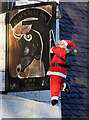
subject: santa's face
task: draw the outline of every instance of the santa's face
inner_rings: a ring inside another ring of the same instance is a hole
[[[63,41],[59,41],[59,42],[58,46],[60,47],[64,47],[62,48],[66,47],[64,42]]]

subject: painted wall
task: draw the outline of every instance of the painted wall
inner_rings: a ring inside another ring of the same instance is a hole
[[[5,89],[5,58],[6,44],[6,32],[5,19],[5,14],[0,14],[0,91],[4,91]]]
[[[2,118],[60,118],[61,116],[61,114],[60,107],[56,106],[52,106],[45,103],[35,101],[27,99],[22,98],[20,97],[9,95],[5,95],[1,96],[0,94],[0,99],[2,96]]]

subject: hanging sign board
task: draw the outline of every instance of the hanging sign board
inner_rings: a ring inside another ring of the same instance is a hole
[[[8,55],[9,63],[9,77],[12,78],[20,80],[28,80],[39,79],[39,78],[42,79],[46,78],[46,73],[48,69],[49,65],[49,44],[50,36],[49,34],[52,29],[55,36],[55,13],[53,13],[53,9],[54,9],[56,5],[52,3],[46,5],[42,4],[37,5],[34,7],[29,6],[28,8],[26,7],[21,8],[21,9],[17,7],[17,9],[12,10],[9,14],[9,39],[8,44],[9,50]],[[13,88],[12,86],[11,88]],[[11,82],[11,79],[10,80]]]

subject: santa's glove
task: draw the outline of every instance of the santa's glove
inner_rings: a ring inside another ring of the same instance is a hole
[[[74,49],[74,53],[77,53],[77,51],[78,50]]]
[[[63,90],[66,94],[70,94],[71,91],[70,86],[68,82],[64,82],[64,86],[62,92]]]

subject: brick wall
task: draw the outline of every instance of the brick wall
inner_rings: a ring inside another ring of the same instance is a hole
[[[88,83],[89,85],[89,67],[88,69],[89,63],[89,45],[88,45],[89,43],[87,31],[88,25],[89,24],[87,18],[87,3],[81,2],[61,2],[60,4],[62,9],[63,15],[60,21],[60,39],[73,40],[75,44],[76,48],[78,51],[78,53],[76,54],[72,54],[71,56],[72,62],[73,60],[71,69],[68,69],[68,74],[67,81],[70,83],[71,87],[71,95],[69,96],[64,93],[62,93],[62,115],[63,119],[68,118],[68,120],[74,118],[80,118],[80,119],[84,118],[84,119],[89,117],[88,115],[89,109],[89,99],[88,95],[89,89]]]

